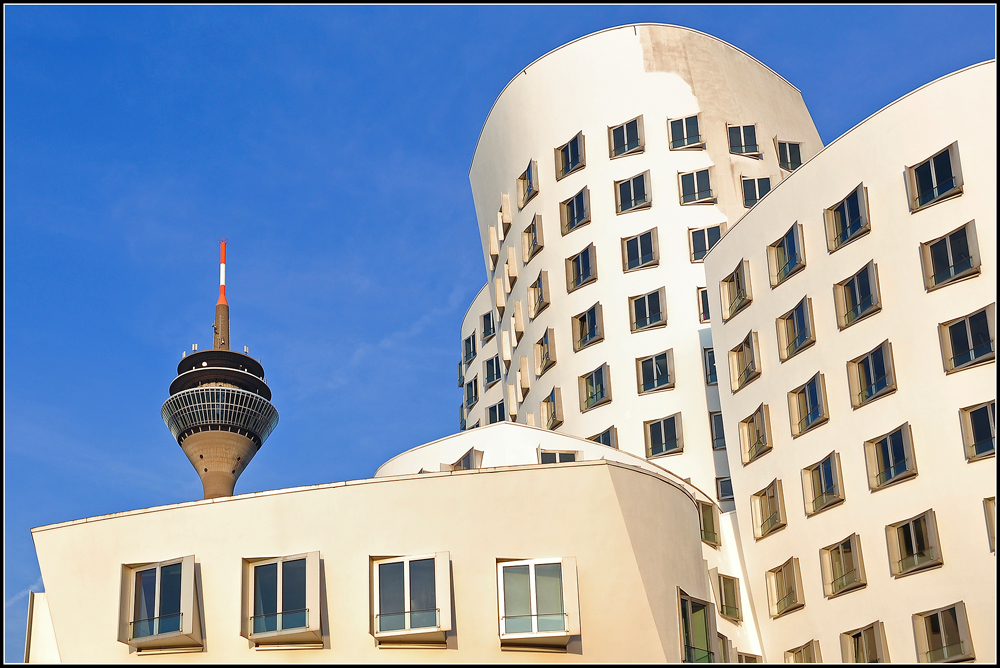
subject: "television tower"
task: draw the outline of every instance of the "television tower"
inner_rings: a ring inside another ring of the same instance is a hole
[[[236,481],[278,423],[278,413],[270,402],[271,392],[265,380],[263,366],[247,354],[230,351],[229,308],[225,292],[226,242],[224,238],[221,243],[220,293],[216,308],[213,349],[193,352],[183,357],[177,368],[177,376],[169,386],[170,397],[161,407],[161,417],[198,473],[203,485],[205,499],[232,496]]]

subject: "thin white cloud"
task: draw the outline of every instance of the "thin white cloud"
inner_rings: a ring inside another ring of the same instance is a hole
[[[29,593],[33,591],[37,592],[45,590],[42,588],[43,582],[41,574],[34,583],[26,589],[20,591],[5,601],[5,612],[20,601],[28,596]]]

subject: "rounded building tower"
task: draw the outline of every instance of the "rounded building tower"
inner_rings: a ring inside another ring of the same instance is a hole
[[[278,413],[270,402],[271,392],[264,378],[264,370],[260,363],[247,355],[229,350],[229,309],[225,294],[226,240],[221,240],[220,294],[216,309],[214,344],[212,349],[186,355],[178,365],[177,376],[169,386],[170,397],[162,406],[161,417],[201,478],[206,499],[232,495],[236,481],[278,422]]]

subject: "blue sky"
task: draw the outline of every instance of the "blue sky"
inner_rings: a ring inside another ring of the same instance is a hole
[[[486,277],[467,174],[482,123],[504,85],[531,61],[566,42],[607,27],[637,22],[674,23],[715,35],[761,60],[801,90],[825,144],[900,96],[942,75],[995,56],[995,10],[992,6],[830,7],[661,6],[657,7],[72,7],[5,6],[5,245],[4,537],[5,661],[22,659],[28,589],[42,590],[29,528],[62,521],[201,498],[201,484],[158,414],[183,350],[210,347],[218,278],[218,238],[228,237],[227,293],[231,307],[233,346],[262,359],[280,416],[278,427],[239,480],[236,493],[370,477],[378,465],[398,452],[457,431],[460,393],[456,385],[460,321]]]

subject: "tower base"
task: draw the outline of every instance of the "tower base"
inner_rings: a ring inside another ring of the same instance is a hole
[[[181,444],[182,449],[198,473],[203,485],[205,499],[232,496],[236,481],[256,452],[257,448],[252,439],[236,433],[227,431],[212,430],[195,433],[185,438]]]

